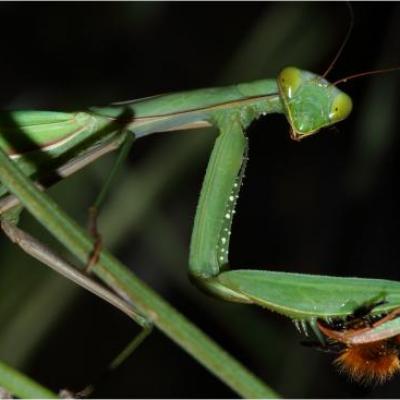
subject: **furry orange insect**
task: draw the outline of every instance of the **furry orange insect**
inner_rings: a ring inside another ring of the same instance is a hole
[[[400,371],[400,335],[388,329],[374,329],[396,318],[400,315],[400,308],[394,310],[383,317],[370,315],[370,311],[378,304],[376,304],[361,311],[357,311],[345,321],[334,321],[329,323],[321,320],[317,322],[319,329],[328,340],[327,344],[320,349],[339,353],[339,357],[335,360],[335,364],[344,372],[350,375],[351,378],[359,382],[366,383],[374,382],[383,383]]]

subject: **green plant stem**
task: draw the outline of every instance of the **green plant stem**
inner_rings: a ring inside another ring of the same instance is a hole
[[[2,387],[12,394],[21,398],[57,398],[58,396],[54,393],[46,388],[37,383],[33,380],[20,372],[0,361],[0,386]]]
[[[276,393],[263,383],[249,371],[151,289],[108,252],[104,249],[100,254],[99,260],[92,270],[103,281],[121,295],[130,299],[138,310],[167,335],[241,396],[255,398],[277,397]],[[4,152],[0,149],[0,179],[10,192],[14,193],[33,216],[74,255],[85,265],[93,249],[93,242],[85,231],[62,210],[49,196],[39,191],[31,181],[18,168],[7,156]]]

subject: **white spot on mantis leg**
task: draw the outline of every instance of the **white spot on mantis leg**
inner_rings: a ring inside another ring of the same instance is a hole
[[[226,219],[230,219],[231,217],[230,213],[226,213],[225,217]]]
[[[227,238],[223,237],[221,239],[222,244],[226,244],[226,239]]]
[[[229,201],[233,202],[235,199],[235,197],[231,195],[229,198]]]

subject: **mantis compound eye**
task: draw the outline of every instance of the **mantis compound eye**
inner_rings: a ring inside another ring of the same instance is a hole
[[[347,118],[350,113],[352,109],[352,101],[350,97],[345,93],[341,92],[341,93],[337,94],[333,100],[330,112],[329,113],[329,118],[331,123],[335,123],[343,120]]]
[[[301,76],[301,72],[298,68],[292,67],[285,67],[280,73],[278,77],[279,84],[281,90],[288,99],[291,99],[298,88],[302,82]]]

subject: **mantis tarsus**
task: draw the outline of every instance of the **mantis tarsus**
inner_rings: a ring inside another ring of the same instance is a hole
[[[264,270],[228,270],[228,257],[230,228],[245,166],[247,141],[244,131],[253,120],[270,113],[284,113],[290,122],[292,139],[299,140],[346,118],[352,107],[350,98],[322,77],[289,66],[280,72],[277,80],[264,80],[221,88],[214,88],[157,96],[74,113],[23,111],[4,113],[0,116],[1,130],[4,140],[0,143],[2,150],[8,153],[23,173],[35,179],[51,181],[58,178],[46,172],[50,169],[62,171],[64,164],[75,165],[72,155],[79,161],[91,159],[85,157],[98,149],[112,148],[122,142],[125,134],[133,134],[137,139],[155,132],[202,127],[212,125],[218,128],[219,132],[209,164],[201,193],[193,231],[190,260],[190,271],[197,284],[215,295],[231,301],[256,304],[280,313],[294,320],[306,330],[309,324],[318,334],[317,319],[343,318],[353,312],[355,308],[381,294],[386,302],[373,310],[375,314],[388,313],[400,306],[400,283],[373,279],[345,278],[284,273]],[[2,174],[4,184],[3,195],[9,190],[22,197],[7,177]],[[10,205],[16,205],[15,200],[6,197],[3,201],[3,213]],[[394,327],[393,336],[399,332],[398,320],[393,320]],[[24,134],[16,140],[13,134],[19,131]],[[110,285],[118,292],[119,287]]]

